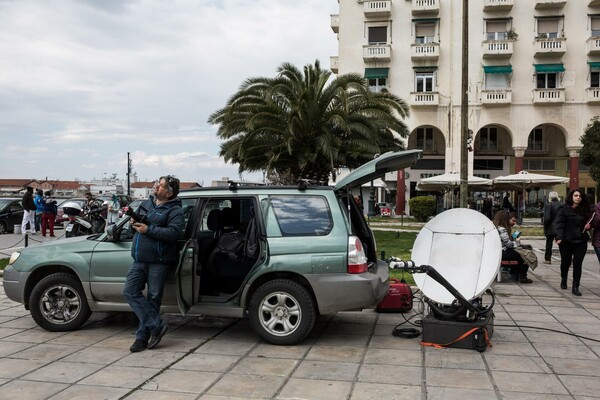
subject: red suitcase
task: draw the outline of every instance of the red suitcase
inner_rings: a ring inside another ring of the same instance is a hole
[[[376,311],[381,312],[407,312],[413,309],[413,295],[411,287],[405,282],[391,277],[389,290],[385,297],[377,304]]]

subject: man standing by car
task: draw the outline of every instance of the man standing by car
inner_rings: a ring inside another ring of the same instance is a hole
[[[139,324],[136,334],[136,340],[130,348],[130,352],[138,352],[147,348],[151,349],[158,344],[168,329],[167,323],[161,320],[159,313],[166,280],[170,268],[177,264],[179,257],[177,241],[183,237],[185,224],[180,200],[177,196],[179,192],[179,180],[168,175],[161,178],[153,187],[154,194],[138,208],[138,215],[143,209],[146,213],[138,216],[140,220],[132,220],[132,227],[136,232],[133,241],[131,253],[134,260],[127,275],[123,294],[139,320]],[[142,292],[147,285],[147,297]]]
[[[35,218],[36,206],[34,202],[33,193],[33,187],[27,186],[25,193],[22,198],[22,205],[24,210],[21,228],[22,235],[26,234],[27,223],[31,224],[30,225],[30,231],[33,236],[36,232],[35,225]]]

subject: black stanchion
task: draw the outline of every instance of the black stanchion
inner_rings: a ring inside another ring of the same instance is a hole
[[[27,233],[26,233],[24,237],[25,242],[24,243],[24,247],[28,247],[28,243],[29,237]]]

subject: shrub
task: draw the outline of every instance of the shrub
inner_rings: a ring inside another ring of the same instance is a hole
[[[417,221],[422,222],[426,222],[431,216],[435,215],[436,207],[436,199],[432,196],[418,196],[410,199],[409,202],[410,209],[410,213]]]

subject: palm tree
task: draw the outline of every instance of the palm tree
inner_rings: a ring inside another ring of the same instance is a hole
[[[375,154],[403,148],[401,138],[408,136],[408,130],[402,119],[408,116],[408,107],[403,100],[388,92],[374,93],[368,90],[366,81],[360,74],[352,73],[338,76],[329,83],[331,72],[321,69],[318,59],[314,65],[307,64],[302,71],[286,62],[278,70],[276,78],[251,78],[246,80],[237,92],[228,101],[225,107],[214,112],[207,122],[219,125],[217,136],[224,140],[219,154],[228,162],[239,164],[239,171],[266,171],[269,177],[292,183],[301,177],[326,181],[331,177],[335,178],[335,171],[342,167],[355,168],[372,159]]]

